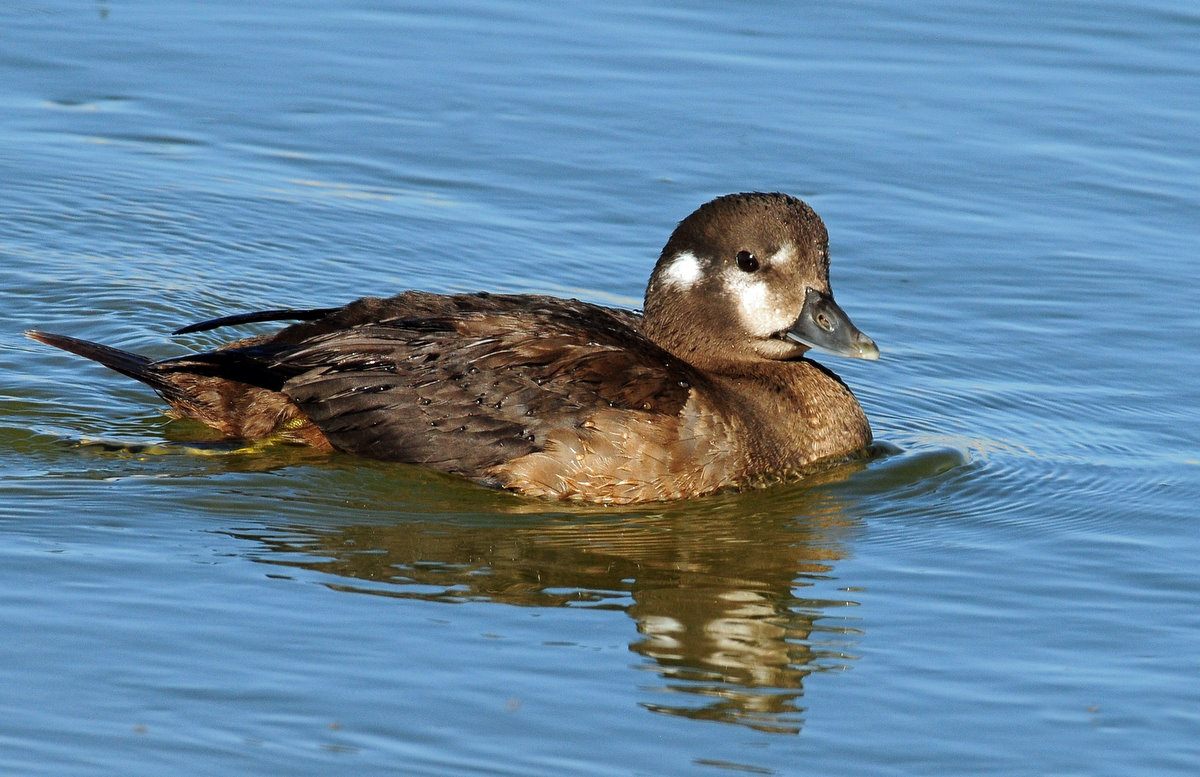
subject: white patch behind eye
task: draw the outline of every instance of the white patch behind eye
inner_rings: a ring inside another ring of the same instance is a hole
[[[798,250],[794,243],[787,242],[766,260],[769,265],[785,272],[791,272],[798,258]]]
[[[702,274],[700,260],[691,251],[686,251],[675,256],[664,269],[661,277],[667,284],[680,288],[689,288],[699,280]]]

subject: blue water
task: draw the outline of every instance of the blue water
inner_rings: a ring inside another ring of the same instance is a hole
[[[1200,239],[1200,13],[1192,2],[727,4],[278,2],[18,2],[0,7],[0,678],[0,773],[16,775],[719,775],[1192,775],[1200,771],[1200,473],[1196,249]],[[879,458],[813,483],[619,511],[523,501],[420,470],[281,448],[254,453],[206,443],[202,429],[166,418],[149,390],[20,336],[35,325],[163,357],[218,343],[220,332],[169,338],[174,327],[231,311],[331,304],[408,289],[538,291],[636,307],[651,265],[675,222],[716,194],[782,189],[810,201],[830,229],[837,300],[884,351],[880,363],[824,359],[859,395],[882,446]]]

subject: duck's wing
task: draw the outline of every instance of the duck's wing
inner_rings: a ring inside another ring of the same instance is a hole
[[[542,449],[550,435],[585,426],[593,412],[612,409],[675,417],[687,401],[691,387],[704,380],[692,368],[651,343],[637,331],[638,315],[571,300],[537,297],[403,295],[391,300],[364,300],[317,321],[293,325],[272,339],[158,364],[159,369],[206,374],[279,391],[291,399],[337,449],[352,453],[427,465],[477,478],[489,467]]]

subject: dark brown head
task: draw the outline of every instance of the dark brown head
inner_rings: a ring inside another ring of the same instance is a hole
[[[879,350],[871,339],[859,331],[833,300],[829,282],[828,234],[819,216],[801,200],[778,192],[725,195],[704,205],[680,223],[665,246],[646,290],[644,327],[648,337],[672,353],[700,368],[715,369],[744,362],[797,359],[811,348],[853,358],[878,359]]]

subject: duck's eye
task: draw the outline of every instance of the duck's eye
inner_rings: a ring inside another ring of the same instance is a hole
[[[736,261],[737,265],[742,271],[750,273],[757,271],[759,268],[759,263],[756,257],[749,251],[741,250],[736,256]]]

